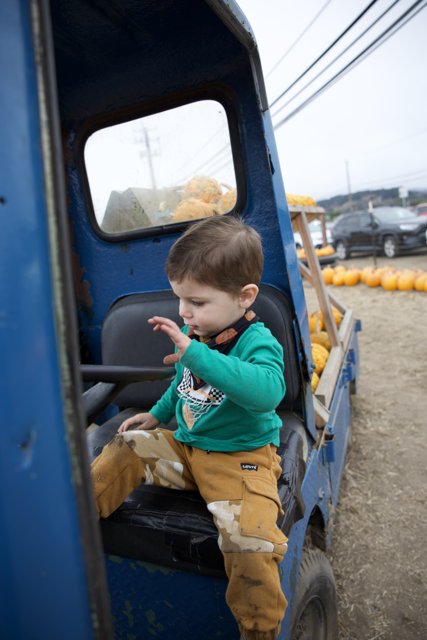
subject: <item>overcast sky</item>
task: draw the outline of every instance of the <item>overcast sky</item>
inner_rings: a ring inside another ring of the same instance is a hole
[[[314,101],[275,131],[286,192],[296,194],[308,194],[320,199],[347,192],[349,182],[352,191],[394,187],[427,188],[427,8],[425,8],[362,62]],[[236,0],[251,24],[257,40],[270,104],[333,42],[371,2],[365,0]],[[378,0],[359,22],[303,80],[271,109],[274,125],[297,107],[357,55],[416,1],[402,0],[341,58],[288,105],[275,115],[278,109],[330,62],[392,4],[394,0]],[[418,7],[427,5],[425,0]]]

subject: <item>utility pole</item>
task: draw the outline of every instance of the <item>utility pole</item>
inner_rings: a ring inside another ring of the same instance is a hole
[[[154,167],[153,160],[153,155],[159,155],[159,152],[154,151],[152,147],[152,143],[150,139],[149,132],[146,126],[142,122],[138,127],[135,132],[135,143],[142,144],[139,153],[140,159],[147,158],[149,172],[150,176],[151,187],[154,191],[157,188],[156,183]]]
[[[352,198],[351,187],[350,179],[349,164],[348,160],[345,160],[346,172],[347,181],[348,199],[349,207],[351,211],[353,208]]]
[[[153,190],[157,189],[156,188],[156,183],[153,164],[152,158],[152,154],[149,136],[148,131],[143,125],[142,129],[142,133],[143,133],[146,150],[146,154],[148,162],[151,180],[151,185]]]

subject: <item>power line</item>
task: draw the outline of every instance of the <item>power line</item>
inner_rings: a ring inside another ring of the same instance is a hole
[[[367,6],[352,22],[323,52],[301,75],[295,80],[270,104],[270,108],[274,106],[285,94],[289,92],[291,88],[292,88],[334,47],[354,26],[372,7],[379,0],[372,0]]]
[[[334,46],[367,12],[378,0],[372,0],[369,4],[357,17],[340,35],[300,76],[289,86],[270,106],[272,106],[286,93],[303,77],[304,77],[309,70]],[[202,169],[206,170],[206,169],[216,157],[224,152],[228,148],[227,144],[214,154],[205,162],[198,166],[192,173],[193,176]],[[304,34],[321,14],[326,7],[332,0],[328,0],[320,10],[291,47],[291,49]],[[270,72],[271,73],[276,66],[282,61],[289,51],[289,49],[279,60]]]
[[[268,77],[279,65],[287,56],[293,49],[296,45],[303,37],[320,16],[332,0],[328,0],[319,11],[296,39],[279,59],[273,66],[267,74],[266,77]]]
[[[413,18],[423,9],[427,6],[427,2],[416,11],[409,15],[423,0],[416,0],[416,2],[407,10],[379,36],[361,52],[346,65],[321,87],[284,118],[274,125],[274,131],[279,128],[323,93],[345,75],[353,68],[385,42]],[[408,17],[404,22],[400,23],[407,15]]]
[[[226,144],[218,150],[208,159],[201,164],[189,174],[187,171],[187,175],[196,175],[200,170],[205,169],[218,157],[223,155],[225,151],[226,152],[230,150],[230,145]],[[222,160],[222,157],[217,159]]]
[[[203,169],[202,173],[205,175],[211,174],[217,171],[224,166],[224,162],[226,164],[233,162],[232,161],[231,153],[221,158],[217,158],[213,163],[212,160],[207,161],[207,163],[200,168]],[[188,175],[195,175],[193,172]],[[199,168],[197,172],[201,169]]]
[[[356,38],[341,52],[325,67],[317,74],[286,102],[278,108],[276,112],[271,117],[276,117],[279,113],[302,93],[322,75],[355,44],[385,16],[393,7],[402,0],[394,0],[390,6],[378,17]]]
[[[409,182],[418,180],[422,178],[427,175],[427,169],[422,169],[424,170],[420,170],[406,174],[401,174],[396,176],[392,176],[387,178],[381,178],[373,180],[356,183],[358,185],[375,185],[387,183],[394,183],[397,181],[402,181]],[[361,186],[357,186],[358,190],[360,190]]]
[[[423,128],[406,136],[398,138],[379,147],[365,151],[364,154],[369,153],[376,153],[400,143],[405,142],[410,139],[421,136],[427,134],[427,128]]]
[[[217,128],[211,136],[204,142],[202,146],[197,149],[191,156],[191,161],[193,161],[196,156],[200,154],[201,151],[205,150],[206,146],[215,139],[218,135],[220,133],[224,130],[224,126],[222,123],[221,126]],[[188,164],[189,161],[185,161],[178,169],[178,172],[185,168]]]

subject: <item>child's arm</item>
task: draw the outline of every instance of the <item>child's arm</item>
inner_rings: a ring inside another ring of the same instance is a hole
[[[130,428],[137,430],[145,430],[153,428],[159,424],[159,420],[149,413],[139,413],[124,421],[118,428],[118,433],[123,433]]]
[[[141,429],[149,429],[154,427],[161,423],[166,424],[174,417],[176,404],[178,398],[175,389],[177,382],[175,378],[159,400],[151,409],[149,413],[140,413],[126,420],[119,426],[118,433],[122,433],[126,431],[130,428]],[[176,324],[164,318],[156,317],[148,321],[155,326],[152,328],[156,331],[162,330],[170,337],[169,333],[173,334],[175,338],[174,342],[181,351],[184,349],[187,339],[190,344],[190,339],[182,333]],[[173,364],[179,361],[179,352],[165,357],[164,364]],[[167,327],[164,327],[165,321],[167,321]],[[182,336],[185,340],[180,340],[180,336]],[[179,337],[176,333],[180,333]],[[135,427],[132,425],[140,425]]]
[[[259,336],[254,340],[250,339],[240,357],[225,355],[210,349],[205,345],[189,338],[183,333],[175,322],[166,318],[155,316],[149,320],[155,331],[162,331],[168,335],[177,348],[177,352],[164,358],[164,364],[171,364],[180,360],[181,364],[189,368],[194,374],[225,393],[230,400],[250,411],[259,412],[266,412],[274,410],[282,399],[285,393],[285,386],[283,374],[283,351],[278,342],[270,335]]]
[[[163,360],[163,364],[174,364],[178,362],[192,341],[187,335],[183,333],[178,325],[173,321],[164,317],[155,316],[147,321],[153,325],[153,331],[162,331],[170,338],[175,345],[177,350],[174,354],[167,355]]]

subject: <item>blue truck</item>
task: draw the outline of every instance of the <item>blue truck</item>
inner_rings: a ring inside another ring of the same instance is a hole
[[[235,639],[239,631],[224,602],[226,580],[211,518],[199,494],[140,486],[110,518],[97,522],[88,464],[128,413],[152,405],[173,375],[161,362],[168,345],[144,328],[151,313],[178,316],[163,268],[170,246],[193,219],[207,215],[239,215],[260,232],[265,247],[265,268],[256,310],[284,346],[286,395],[278,410],[283,420],[281,453],[283,472],[278,485],[286,516],[278,523],[289,537],[289,548],[281,567],[282,585],[289,603],[279,639],[330,639],[337,637],[336,587],[327,554],[350,435],[351,414],[350,397],[358,377],[358,320],[325,291],[306,224],[317,211],[288,208],[255,37],[239,6],[232,0],[2,0],[0,7],[1,122],[0,179],[0,328],[1,378],[0,517],[1,563],[0,636],[3,640],[120,638]],[[313,364],[304,280],[316,292],[332,348],[316,392],[311,391]],[[298,262],[292,228],[299,230],[306,250],[306,265]],[[342,322],[338,328],[331,313],[331,301],[341,312]]]

